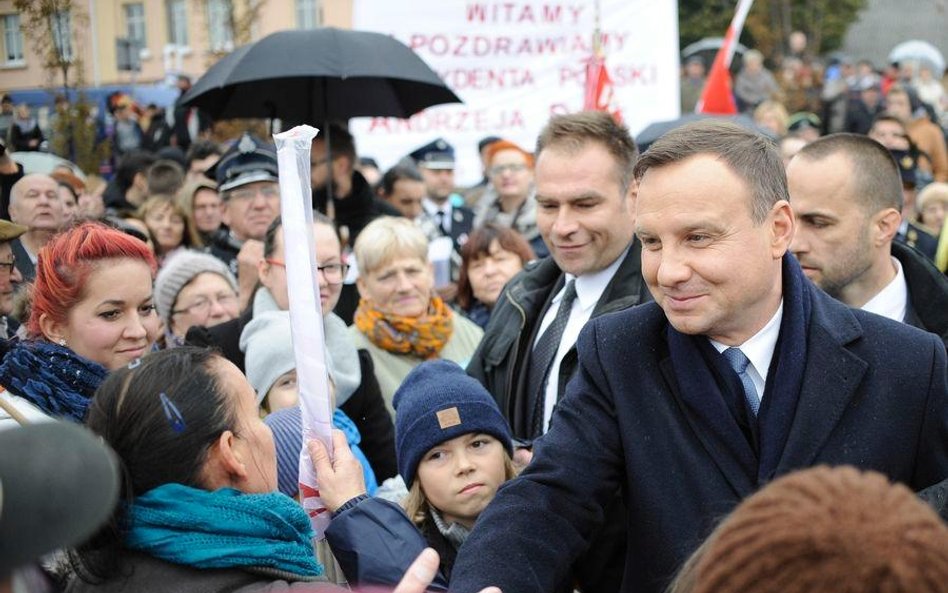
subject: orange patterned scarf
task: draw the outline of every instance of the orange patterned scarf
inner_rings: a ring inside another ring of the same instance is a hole
[[[354,317],[355,326],[375,345],[389,352],[399,354],[409,354],[425,360],[436,358],[453,333],[453,312],[440,297],[433,297],[427,313],[419,317],[407,317],[384,314],[362,298]]]

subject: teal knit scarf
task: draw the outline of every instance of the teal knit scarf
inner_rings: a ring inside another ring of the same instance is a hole
[[[135,499],[128,509],[128,531],[125,542],[127,547],[169,562],[199,568],[264,568],[282,570],[305,578],[323,575],[323,568],[316,559],[312,541],[314,534],[307,514],[293,499],[279,493],[247,494],[234,489],[226,488],[212,492],[177,484],[164,484]]]

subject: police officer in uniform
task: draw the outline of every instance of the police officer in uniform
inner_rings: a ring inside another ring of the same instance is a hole
[[[424,232],[431,243],[442,237],[451,238],[452,250],[450,261],[450,282],[442,282],[436,266],[436,278],[438,292],[445,300],[452,301],[456,293],[456,286],[460,265],[460,250],[474,226],[474,213],[469,207],[465,206],[463,197],[455,191],[455,152],[453,147],[441,137],[411,152],[409,156],[415,163],[425,183],[427,195],[422,201],[422,212],[415,221]]]
[[[208,251],[226,263],[239,280],[241,299],[244,306],[257,281],[257,263],[263,256],[263,238],[268,227],[280,212],[280,200],[277,159],[274,147],[245,132],[236,144],[231,147],[208,173],[216,179],[223,206],[222,219],[227,228],[220,230],[212,236]]]

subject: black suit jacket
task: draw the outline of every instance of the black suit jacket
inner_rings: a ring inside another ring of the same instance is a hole
[[[579,370],[555,412],[550,431],[536,444],[534,460],[521,476],[506,484],[481,516],[455,563],[451,592],[472,593],[489,584],[520,593],[549,591],[559,582],[599,528],[604,516],[603,509],[621,486],[628,511],[628,546],[622,591],[660,593],[682,564],[719,520],[758,487],[757,476],[748,474],[718,441],[707,423],[678,389],[666,339],[667,320],[659,306],[652,303],[590,320],[579,338]],[[776,476],[817,464],[848,465],[877,471],[918,491],[948,477],[948,391],[945,347],[937,337],[901,323],[845,307],[806,282],[814,303],[808,330],[808,352],[802,384],[786,445],[777,465]]]
[[[450,233],[455,249],[459,251],[461,247],[474,228],[474,212],[466,206],[455,206],[452,210],[452,223]]]
[[[948,278],[928,259],[918,251],[895,241],[891,247],[891,253],[901,264],[908,288],[909,306],[904,322],[940,336],[948,349]]]
[[[444,233],[442,229],[438,227],[435,216],[423,211],[422,216],[426,218],[431,222],[432,228],[436,228],[442,235],[451,237],[456,252],[460,252],[460,248],[466,241],[474,227],[474,220],[475,216],[473,210],[466,206],[452,206],[451,224],[450,233]]]

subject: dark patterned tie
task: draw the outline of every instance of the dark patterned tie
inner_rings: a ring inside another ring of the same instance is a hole
[[[551,366],[556,354],[576,296],[575,280],[570,280],[566,285],[554,320],[537,341],[531,354],[528,378],[527,393],[535,394],[536,398],[532,426],[532,439],[543,434],[544,403],[547,379]]]
[[[740,379],[743,386],[745,399],[754,415],[757,416],[760,404],[760,399],[757,393],[756,387],[747,372],[747,367],[750,361],[742,351],[738,348],[728,348],[722,353],[730,365],[735,371]]]

